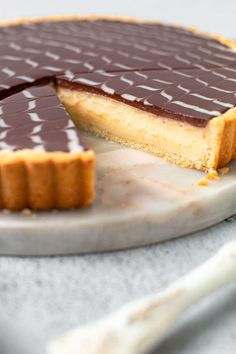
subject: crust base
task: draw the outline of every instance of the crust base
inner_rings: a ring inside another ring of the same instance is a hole
[[[71,153],[55,152],[51,153],[35,152],[31,150],[24,150],[17,152],[0,152],[0,209],[21,210],[27,208],[39,210],[48,209],[72,209],[87,206],[93,198],[94,194],[94,155],[92,151],[88,151],[80,153]]]
[[[229,110],[224,115],[210,120],[206,127],[196,127],[189,124],[166,118],[149,113],[110,98],[92,93],[78,90],[72,90],[58,87],[58,93],[59,97],[71,116],[77,126],[82,129],[111,140],[125,144],[134,148],[146,151],[183,167],[194,168],[205,171],[225,166],[231,159],[236,158],[236,135],[235,131],[236,123],[236,109]]]

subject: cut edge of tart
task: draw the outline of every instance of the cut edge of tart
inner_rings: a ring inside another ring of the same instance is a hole
[[[211,119],[205,127],[199,127],[183,122],[163,117],[144,111],[110,98],[87,92],[80,90],[69,90],[66,88],[58,86],[57,90],[59,97],[77,126],[82,129],[97,135],[129,146],[136,149],[140,149],[165,159],[180,166],[207,171],[210,169],[216,169],[224,166],[231,160],[236,158],[236,109],[230,109],[221,116]]]

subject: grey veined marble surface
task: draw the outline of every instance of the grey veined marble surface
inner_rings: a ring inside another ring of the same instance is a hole
[[[199,180],[206,176],[203,172],[179,167],[149,154],[101,139],[84,133],[82,137],[84,143],[96,152],[96,196],[91,206],[80,210],[66,211],[8,213],[0,212],[0,255],[60,255],[107,251],[147,245],[165,241],[197,231],[213,225],[235,214],[236,210],[236,200],[235,196],[236,184],[236,161],[229,164],[229,172],[224,175],[219,175],[217,180],[209,180],[208,185],[204,187],[198,185]]]
[[[124,303],[159,290],[181,275],[198,265],[218,249],[223,243],[234,238],[236,230],[236,217],[232,217],[226,221],[197,233],[171,241],[152,246],[131,250],[80,256],[48,257],[0,257],[0,354],[44,354],[47,342],[74,326],[94,320],[116,309]],[[172,236],[181,231],[183,235],[199,226],[203,220],[211,222],[223,215],[230,215],[235,207],[234,190],[236,190],[235,173],[235,164],[231,164],[230,172],[218,181],[211,181],[208,187],[191,186],[192,182],[197,181],[204,175],[200,172],[182,169],[143,153],[105,142],[86,136],[97,153],[98,165],[98,199],[94,204],[102,202],[99,209],[105,207],[97,224],[97,230],[103,222],[105,210],[111,222],[116,222],[116,215],[120,213],[126,226],[125,233],[116,232],[109,233],[105,226],[101,242],[88,232],[82,243],[76,242],[75,234],[61,232],[61,216],[64,223],[68,225],[78,218],[77,213],[69,215],[57,213],[53,216],[53,231],[44,232],[46,217],[27,215],[14,216],[7,214],[0,215],[0,253],[10,247],[16,251],[28,249],[35,253],[40,250],[49,253],[54,249],[78,252],[81,245],[89,245],[95,250],[103,249],[107,245],[121,242],[123,246],[145,243],[150,235],[157,241],[163,228]],[[234,354],[236,350],[236,284],[221,291],[190,310],[182,318],[172,329],[163,343],[153,354],[216,354],[221,353]],[[100,210],[81,213],[85,223],[87,217],[96,218]],[[29,221],[30,234],[25,238],[21,229],[23,219],[23,225]],[[148,216],[154,209],[155,215],[150,223],[140,232],[139,228],[147,221]],[[138,228],[133,219],[133,212],[136,218],[143,218]],[[132,185],[127,189],[127,177],[132,179]],[[33,233],[32,224],[37,222],[37,232]],[[40,243],[40,231],[45,233]],[[16,227],[19,233],[13,237]],[[144,209],[146,215],[138,213]],[[116,169],[122,163],[123,169]],[[36,247],[33,241],[37,235]],[[137,237],[140,243],[134,243]],[[130,219],[128,223],[125,214]],[[168,234],[164,233],[164,240]]]
[[[94,320],[116,309],[124,303],[159,290],[178,277],[196,266],[210,256],[224,243],[234,238],[236,233],[236,217],[232,217],[226,221],[200,232],[153,246],[131,250],[80,256],[48,257],[0,257],[0,354],[44,354],[48,341],[74,326]],[[167,233],[173,237],[178,232],[186,235],[196,227],[207,225],[220,220],[224,216],[232,214],[236,204],[234,196],[236,188],[235,176],[236,164],[230,164],[230,172],[218,181],[211,181],[209,187],[190,186],[204,175],[200,172],[182,169],[143,153],[112,144],[108,149],[107,142],[97,142],[96,139],[87,137],[97,153],[100,178],[98,187],[99,191],[97,203],[103,201],[111,222],[114,222],[120,213],[126,226],[125,233],[120,232],[109,234],[104,225],[103,244],[92,234],[87,233],[87,240],[83,237],[83,243],[75,242],[75,235],[70,234],[71,226],[78,215],[53,214],[50,227],[45,234],[47,217],[27,215],[14,216],[7,214],[0,214],[0,253],[6,252],[9,247],[16,252],[27,250],[33,253],[52,253],[53,249],[79,252],[79,245],[89,245],[95,250],[104,249],[105,246],[121,242],[123,246],[145,243],[150,234],[153,241],[160,240],[160,231],[165,230],[163,239],[167,239]],[[153,354],[236,354],[236,285],[233,284],[194,307],[174,326],[163,343]],[[140,230],[153,209],[155,213],[149,226]],[[67,232],[61,232],[61,216],[64,223],[68,225]],[[123,187],[128,177],[132,179],[132,188]],[[29,226],[26,237],[21,229],[22,223]],[[143,216],[138,228],[132,219],[134,214],[137,222]],[[122,162],[124,169],[113,171]],[[91,210],[91,217],[97,218],[97,213]],[[37,228],[34,233],[31,225],[36,222]],[[120,205],[115,216],[113,209]],[[88,215],[83,211],[84,223]],[[104,211],[100,219],[100,225],[104,217]],[[130,223],[126,221],[125,214],[129,217]],[[139,214],[143,209],[147,214]],[[140,242],[136,243],[136,237]]]
[[[236,218],[232,217],[226,221],[197,233],[153,246],[118,252],[79,256],[51,257],[0,257],[0,354],[43,354],[47,342],[52,338],[75,326],[91,321],[116,309],[126,302],[161,289],[170,282],[199,264],[216,251],[223,243],[234,238],[236,234]],[[236,284],[233,284],[193,308],[177,323],[161,346],[154,354],[236,354]],[[227,208],[226,200],[215,199],[219,209]],[[5,234],[1,232],[1,239]]]

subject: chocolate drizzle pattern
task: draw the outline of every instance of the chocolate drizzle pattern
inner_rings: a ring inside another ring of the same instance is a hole
[[[54,151],[75,152],[83,151],[79,136],[78,131],[63,107],[53,89],[48,86],[35,87],[30,88],[7,98],[0,102],[0,149],[13,151],[18,150],[23,148],[38,151],[45,151],[50,152]]]
[[[234,107],[236,100],[236,70],[225,68],[214,69],[214,73],[208,72],[206,85],[206,73],[193,70],[188,70],[187,72],[177,71],[153,71],[115,72],[109,73],[101,71],[88,74],[72,74],[59,77],[59,85],[71,89],[76,88],[76,84],[80,89],[87,90],[90,86],[90,90],[96,93],[102,93],[106,95],[155,114],[189,122],[191,124],[199,126],[205,126],[208,119],[218,116],[226,110]]]
[[[85,20],[81,21],[69,20],[71,21],[30,23],[0,28],[0,80],[1,120],[6,116],[6,104],[5,98],[21,90],[29,88],[38,83],[46,83],[52,80],[62,86],[81,89],[99,93],[138,107],[142,109],[174,119],[178,119],[199,126],[205,126],[210,119],[223,113],[236,105],[236,53],[227,46],[212,38],[179,28],[158,24],[150,24],[102,20]],[[30,137],[25,147],[37,148],[37,144]],[[45,108],[44,113],[56,117],[57,113]],[[37,104],[41,105],[40,100],[44,102],[43,98],[37,97]],[[60,129],[55,127],[55,134],[59,134]],[[50,126],[52,131],[52,122],[49,118]],[[55,150],[59,146],[55,142]],[[62,112],[62,107],[56,111]],[[26,115],[25,110],[20,114]],[[21,96],[23,105],[23,92]]]

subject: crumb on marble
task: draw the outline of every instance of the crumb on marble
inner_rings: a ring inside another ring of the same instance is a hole
[[[229,168],[227,167],[222,167],[224,168],[220,168],[219,171],[221,175],[224,175],[228,173],[229,172]]]
[[[205,177],[209,180],[219,180],[220,178],[217,171],[218,170],[210,169],[208,172],[207,176]]]
[[[22,210],[21,213],[22,215],[27,216],[32,216],[32,211],[29,209],[26,208]]]
[[[197,184],[199,186],[207,186],[209,183],[209,181],[207,177],[204,177],[198,181]]]
[[[21,214],[25,216],[29,216],[33,218],[31,219],[35,219],[37,218],[37,214],[30,209],[26,208],[22,210],[21,213]]]
[[[199,186],[207,186],[209,183],[209,181],[214,180],[220,180],[220,178],[217,170],[213,169],[210,169],[207,174],[206,176],[199,180],[196,184]],[[220,173],[223,174],[228,173],[225,171],[223,171],[223,173],[219,170]],[[226,168],[225,168],[226,170],[228,169]]]

